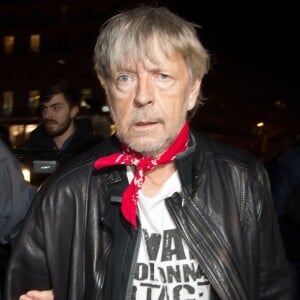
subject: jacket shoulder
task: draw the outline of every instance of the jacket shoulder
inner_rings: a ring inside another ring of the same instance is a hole
[[[202,152],[207,159],[212,159],[226,162],[237,165],[241,167],[252,168],[256,169],[258,166],[262,166],[262,162],[253,154],[247,150],[220,140],[210,138],[202,134],[196,132],[192,132],[196,138],[198,150]]]

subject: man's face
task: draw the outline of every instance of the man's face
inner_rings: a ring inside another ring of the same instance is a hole
[[[69,104],[64,97],[63,94],[56,94],[47,102],[43,103],[41,107],[42,109],[42,116],[46,131],[50,136],[55,137],[64,134],[71,125],[76,115],[74,108],[70,108]]]
[[[191,84],[187,67],[183,58],[173,53],[167,56],[161,51],[155,40],[156,64],[147,59],[114,74],[113,79],[104,83],[113,120],[115,121],[118,137],[132,149],[144,155],[154,157],[163,153],[169,146],[173,142],[186,120],[187,112],[193,108],[196,102],[200,86],[200,79]]]

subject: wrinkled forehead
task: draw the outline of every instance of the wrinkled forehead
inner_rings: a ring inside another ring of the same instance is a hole
[[[170,40],[166,39],[162,39],[162,37],[156,34],[157,35],[143,36],[142,35],[138,38],[131,37],[133,38],[128,42],[122,41],[122,38],[117,40],[115,45],[115,49],[119,49],[111,54],[110,61],[110,70],[111,74],[112,74],[120,70],[136,68],[138,64],[148,61],[154,64],[159,65],[165,60],[176,55],[181,55],[175,48],[172,44]]]

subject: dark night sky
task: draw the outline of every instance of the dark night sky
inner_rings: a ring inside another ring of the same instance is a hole
[[[183,16],[196,23],[201,25],[200,35],[205,45],[211,53],[217,64],[223,61],[228,61],[237,66],[255,82],[255,77],[263,85],[264,79],[269,87],[271,93],[273,88],[276,95],[284,100],[288,102],[300,102],[296,88],[296,83],[298,86],[298,69],[296,65],[299,59],[299,55],[296,49],[296,45],[299,34],[299,19],[295,5],[286,1],[282,1],[277,3],[274,1],[267,5],[260,1],[254,0],[250,2],[241,1],[233,3],[226,1],[173,1],[161,1]]]
[[[295,42],[296,35],[297,25],[299,19],[296,15],[297,11],[295,7],[287,3],[278,5],[273,3],[271,6],[263,6],[260,2],[253,0],[250,4],[244,3],[231,5],[227,2],[220,4],[209,2],[202,5],[198,2],[190,5],[191,1],[187,0],[177,4],[170,2],[173,7],[182,15],[186,16],[190,19],[194,20],[202,26],[204,35],[207,34],[207,37],[214,47],[219,48],[238,56],[243,56],[243,52],[254,51],[255,56],[261,53],[264,56],[268,55],[271,59],[282,51],[286,54],[292,49]],[[269,64],[271,60],[267,57],[261,57],[266,59]],[[200,7],[197,10],[196,6]]]

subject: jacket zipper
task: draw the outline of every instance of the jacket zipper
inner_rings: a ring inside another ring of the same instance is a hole
[[[181,210],[176,209],[171,203],[175,200],[175,196],[169,198],[168,202],[166,198],[166,203],[170,213],[179,231],[181,232],[182,236],[196,257],[202,257],[198,253],[197,248],[196,250],[195,245],[190,239],[190,235],[187,231],[182,223],[180,216],[178,214]],[[232,299],[229,294],[220,283],[220,278],[216,278],[213,271],[207,263],[202,263],[204,264],[200,266],[205,270],[205,273],[213,287],[215,288],[222,300],[226,300],[226,299],[230,300]],[[206,226],[198,219],[199,221],[196,226],[201,226],[201,229],[197,228],[197,231],[201,230],[206,233],[205,237],[209,237],[209,244],[216,252],[220,253],[219,249],[220,247],[215,243],[213,238],[209,231],[208,231]],[[179,198],[179,194],[177,194],[177,200],[181,200],[182,208],[184,207],[186,200],[186,196],[181,192],[181,199]],[[240,284],[238,284],[238,295],[243,295],[245,296],[239,300],[247,299],[244,293],[243,289]],[[228,261],[224,255],[222,257],[222,263],[229,266]],[[234,277],[235,282],[239,283],[239,279]],[[229,278],[226,278],[227,282],[231,282]],[[206,249],[201,249],[202,253]],[[207,251],[204,256],[207,257]],[[234,275],[234,272],[231,273]],[[201,260],[200,259],[199,264]]]

